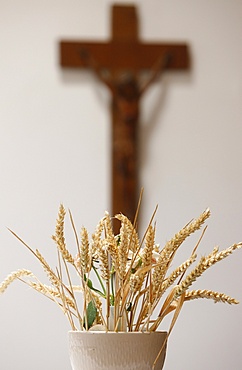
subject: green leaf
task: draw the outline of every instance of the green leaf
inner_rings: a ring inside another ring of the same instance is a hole
[[[93,289],[93,285],[91,280],[90,279],[86,279],[86,277],[84,277],[84,280],[87,281],[87,286],[91,289]]]
[[[84,276],[84,280],[87,281],[87,287],[92,290],[94,291],[104,298],[106,298],[106,295],[99,290],[93,287],[93,284],[91,280],[86,278],[85,274]]]
[[[88,328],[86,329],[89,329],[92,325],[96,318],[97,314],[97,309],[94,303],[92,302],[94,301],[90,301],[88,304],[87,309],[87,316]],[[85,321],[84,323],[84,328],[85,326]]]

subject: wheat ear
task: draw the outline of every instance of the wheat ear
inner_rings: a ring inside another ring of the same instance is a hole
[[[104,222],[105,218],[104,218],[100,220],[96,228],[94,233],[92,234],[91,251],[91,255],[93,259],[97,259],[98,257],[98,251],[100,247],[101,240],[101,236],[104,228]]]
[[[38,283],[31,281],[27,284],[30,286],[34,289],[40,293],[41,293],[46,296],[49,296],[54,298],[54,301],[56,301],[56,299],[60,299],[62,303],[64,300],[71,308],[76,309],[76,307],[74,301],[70,298],[65,295],[65,297],[64,299],[62,295],[59,291],[59,290],[54,289],[50,286],[48,286],[39,282]]]
[[[109,243],[114,244],[116,244],[115,236],[113,231],[111,218],[109,213],[106,210],[104,220],[105,236],[105,237]]]
[[[167,271],[174,257],[176,252],[179,247],[185,240],[189,236],[196,231],[199,230],[206,220],[210,215],[210,210],[206,209],[198,218],[194,220],[189,223],[174,236],[171,240],[167,242],[163,249],[161,250],[160,255],[157,262],[157,267],[154,268],[153,277],[153,291],[154,293],[158,290],[160,285],[163,281]]]
[[[234,244],[226,249],[219,252],[216,248],[211,254],[206,257],[202,257],[199,262],[198,264],[189,274],[178,286],[176,296],[177,297],[179,296],[191,286],[197,279],[199,277],[210,267],[232,254],[234,250],[238,249],[242,247],[242,242],[241,242],[237,244]]]
[[[125,223],[125,227],[128,237],[129,235],[129,250],[130,250],[134,253],[136,253],[137,250],[139,250],[140,246],[138,234],[136,230],[131,221],[127,217],[122,214],[119,214],[114,217],[123,223],[124,225]]]
[[[89,247],[89,242],[88,233],[86,228],[82,227],[81,231],[81,235],[80,254],[80,261],[79,261],[81,269],[84,274],[89,272],[91,268],[91,259]]]
[[[52,236],[52,239],[56,242],[58,249],[61,253],[63,259],[70,263],[74,265],[74,259],[71,254],[67,249],[65,241],[64,232],[64,220],[66,212],[64,206],[61,204],[59,208],[58,217],[56,221],[55,235]]]
[[[129,237],[127,223],[123,220],[121,221],[120,234],[120,242],[118,246],[118,271],[121,282],[123,283],[125,278],[126,272],[126,266],[128,257],[129,241]]]
[[[109,267],[108,250],[107,246],[105,242],[106,241],[103,241],[101,246],[99,250],[99,256],[101,264],[101,276],[105,282],[109,282],[110,274]]]
[[[17,279],[18,279],[24,276],[34,276],[32,272],[28,270],[24,269],[20,269],[16,271],[15,271],[10,274],[4,279],[0,285],[0,293],[4,293],[4,291],[8,288],[11,283]]]
[[[60,286],[60,282],[58,278],[47,262],[37,248],[36,252],[36,256],[43,267],[43,268],[47,275],[51,283],[57,288]]]
[[[154,247],[155,234],[155,230],[153,226],[149,225],[145,238],[145,246],[143,250],[142,257],[142,263],[141,268],[145,268],[152,265],[152,254]],[[130,288],[131,292],[135,293],[141,289],[144,281],[147,274],[150,270],[145,271],[146,269],[143,270],[146,272],[141,272],[137,269],[137,273],[132,274],[130,278]]]
[[[185,301],[190,300],[202,298],[215,300],[214,301],[215,303],[220,302],[231,304],[239,304],[239,301],[223,293],[216,292],[211,290],[194,290],[186,292],[185,297]]]
[[[183,263],[170,274],[164,281],[161,286],[161,290],[159,294],[160,296],[164,294],[164,293],[175,281],[179,276],[183,274],[183,272],[187,270],[190,265],[195,261],[196,257],[196,255],[192,255],[188,260]]]

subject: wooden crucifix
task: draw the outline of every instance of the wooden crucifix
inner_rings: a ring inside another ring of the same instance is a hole
[[[141,43],[138,38],[138,22],[135,6],[129,6],[113,5],[112,10],[112,37],[109,42],[65,41],[60,41],[60,65],[65,68],[91,68],[102,82],[109,88],[112,96],[112,214],[123,213],[132,220],[137,207],[138,183],[138,167],[137,148],[140,98],[153,81],[165,70],[177,69],[189,69],[188,45],[184,44],[162,43]],[[142,86],[140,76],[143,71],[149,72],[147,79]]]

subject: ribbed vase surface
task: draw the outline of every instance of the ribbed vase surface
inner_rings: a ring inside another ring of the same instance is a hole
[[[167,332],[154,332],[150,333],[132,332],[91,332],[69,331],[69,349],[71,365],[73,370],[151,370],[154,363],[167,336]],[[162,370],[165,358],[166,346],[165,346],[156,363],[155,370]]]

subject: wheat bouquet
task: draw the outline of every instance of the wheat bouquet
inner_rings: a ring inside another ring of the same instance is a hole
[[[57,219],[55,232],[52,238],[56,246],[57,254],[57,265],[52,269],[39,250],[34,250],[17,235],[10,230],[31,252],[38,260],[45,272],[49,280],[49,284],[42,283],[31,270],[21,269],[16,271],[7,276],[0,286],[0,293],[4,292],[12,282],[18,279],[56,303],[69,320],[72,330],[80,330],[125,331],[129,332],[140,331],[149,332],[156,331],[167,314],[173,313],[169,334],[172,329],[184,302],[200,298],[237,305],[238,301],[228,295],[210,290],[191,290],[192,284],[208,269],[231,254],[236,250],[242,247],[242,243],[234,244],[221,252],[216,246],[207,256],[202,256],[196,263],[198,246],[206,228],[204,228],[196,245],[184,263],[172,270],[171,265],[178,249],[187,237],[202,227],[210,215],[210,209],[205,210],[198,218],[191,221],[161,248],[155,243],[155,227],[153,223],[153,215],[143,238],[139,238],[136,227],[136,220],[132,223],[125,215],[119,214],[114,217],[120,222],[120,232],[115,236],[112,227],[112,219],[107,212],[98,224],[94,233],[90,236],[84,226],[78,234],[70,211],[69,216],[76,242],[75,252],[71,253],[66,243],[64,232],[64,226],[66,214],[64,206],[60,205]]]

